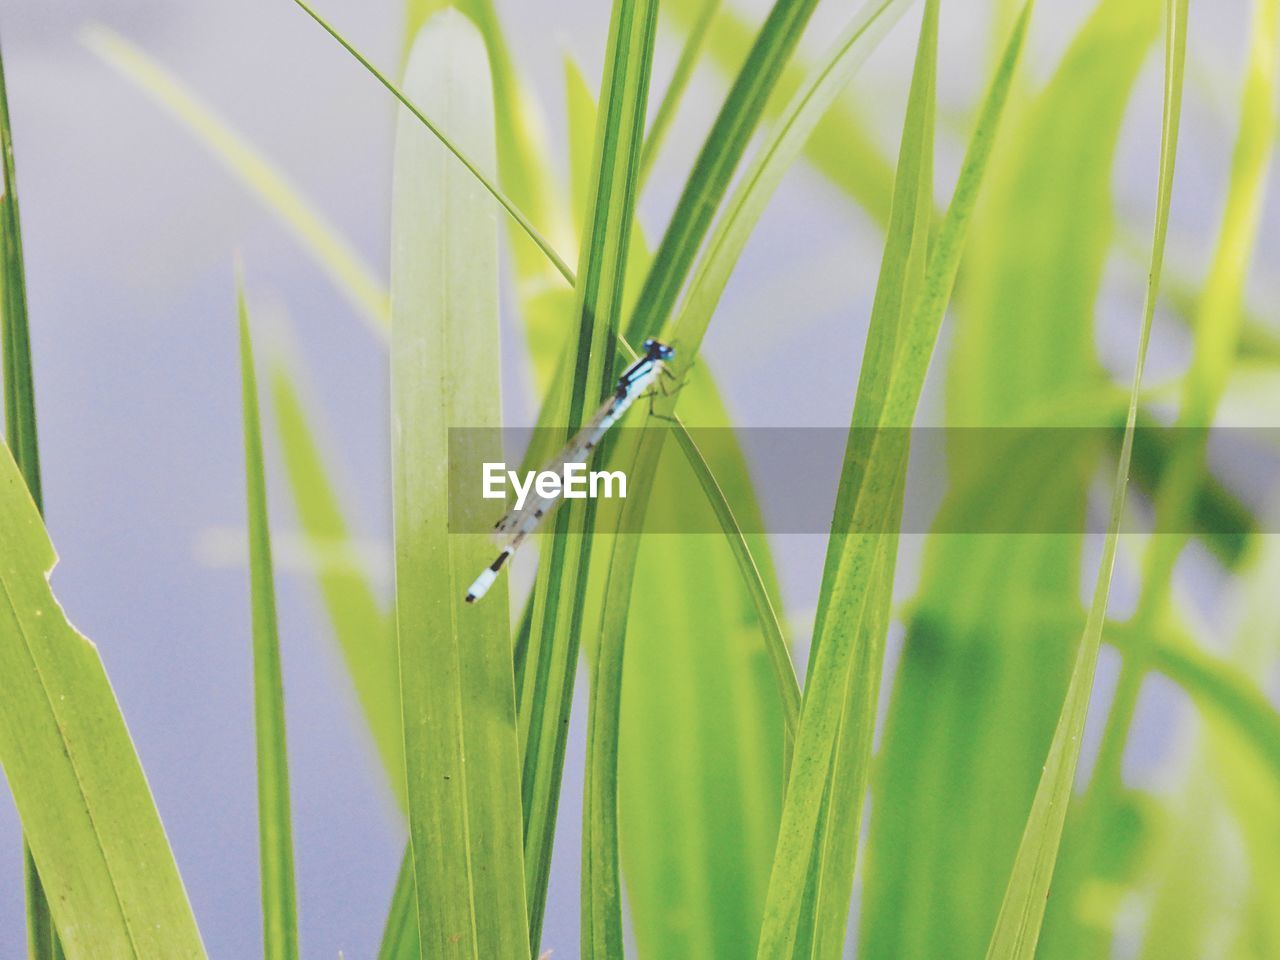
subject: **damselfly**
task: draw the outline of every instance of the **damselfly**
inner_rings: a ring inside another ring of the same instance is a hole
[[[645,353],[622,374],[613,393],[545,470],[563,476],[567,463],[584,463],[605,434],[625,413],[634,402],[653,386],[664,372],[666,363],[674,357],[674,349],[652,338],[644,342]],[[558,493],[551,496],[531,496],[520,509],[508,512],[495,524],[494,537],[503,547],[491,565],[482,571],[467,591],[466,602],[473,603],[485,595],[503,567],[527,537],[556,506],[560,498]]]

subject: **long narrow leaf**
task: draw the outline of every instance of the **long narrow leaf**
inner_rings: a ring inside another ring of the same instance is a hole
[[[865,648],[854,643],[870,592],[879,584],[876,572],[881,536],[876,533],[900,506],[907,452],[901,430],[873,430],[863,481],[851,513],[850,531],[835,582],[842,585],[832,597],[823,640],[817,645],[809,677],[772,875],[759,951],[760,958],[786,957],[800,930],[805,909],[808,870],[821,841],[819,821],[833,754],[844,715],[844,696],[854,669],[869,669]],[[885,388],[881,415],[876,427],[908,425],[913,420],[924,379],[959,266],[965,238],[1024,41],[1033,5],[1026,3],[982,106],[949,208],[931,251],[920,297],[900,333],[896,364]],[[874,713],[874,704],[862,708]]]
[[[1080,607],[1083,533],[938,534],[927,541],[918,596],[912,605],[884,724],[875,778],[864,887],[859,942],[868,953],[910,960],[929,960],[943,953],[977,957],[985,950],[1070,674],[1071,657],[1086,618]],[[1030,99],[1010,102],[1008,144],[993,159],[967,248],[947,359],[945,411],[949,427],[1119,426],[1127,409],[1127,388],[1120,403],[1072,405],[1069,416],[1045,415],[1067,398],[1097,392],[1102,381],[1095,346],[1095,314],[1115,219],[1112,189],[1117,148],[1130,96],[1160,26],[1160,0],[1099,0],[1044,87]],[[949,433],[949,487],[937,528],[945,530],[947,516],[963,516],[975,529],[1083,531],[1088,483],[1106,450],[1073,443],[1000,462],[974,464],[961,429]],[[1046,608],[1062,616],[1027,643],[1028,626]],[[1050,909],[1078,914],[1078,906],[1055,896]],[[933,886],[943,876],[956,878],[943,898]]]
[[[399,117],[394,186],[391,377],[397,622],[410,822],[422,956],[486,958],[527,956],[529,939],[523,877],[515,701],[505,583],[498,584],[487,602],[472,609],[462,601],[466,585],[491,559],[491,547],[483,535],[450,534],[448,517],[487,517],[491,506],[475,491],[452,492],[465,500],[452,502],[447,465],[450,428],[500,426],[496,208],[479,183],[405,110]],[[469,21],[454,11],[442,11],[422,29],[406,70],[406,88],[433,108],[479,164],[494,164],[493,113],[483,42]],[[501,449],[492,449],[485,459],[501,460]]]
[[[252,593],[255,720],[264,948],[265,960],[292,960],[298,956],[297,914],[282,671],[280,655],[258,396],[247,304],[241,282],[238,293],[250,571]]]
[[[574,312],[566,355],[573,380],[562,382],[552,424],[571,435],[610,388],[635,208],[638,160],[644,129],[656,23],[656,0],[617,0],[613,7],[602,81],[587,221],[583,229]],[[589,501],[560,510],[554,518],[555,535],[545,550],[535,586],[529,646],[520,696],[527,884],[531,918],[531,947],[537,952],[543,923],[570,708],[585,609],[591,545],[595,503]],[[590,851],[584,850],[582,923],[584,948],[607,932],[596,933]]]
[[[924,286],[933,204],[933,167],[939,3],[929,0],[925,8],[901,142],[892,208],[834,512],[813,636],[814,646],[831,640],[824,633],[829,598],[843,592],[841,559],[863,478],[868,432],[880,419],[897,359],[898,336]],[[813,954],[818,957],[838,957],[843,949],[853,883],[871,743],[891,606],[898,545],[896,534],[884,536],[872,566],[875,582],[868,594],[856,644],[865,651],[845,693],[845,713],[833,758],[830,783],[823,813],[824,842],[809,869],[817,884]]]
[[[1157,207],[1149,282],[1140,333],[1123,447],[1119,458],[1107,534],[1090,610],[1061,715],[1048,754],[987,954],[989,960],[1031,960],[1035,955],[1078,761],[1103,629],[1124,508],[1141,384],[1153,322],[1166,246],[1180,123],[1186,44],[1187,0],[1168,0],[1166,49],[1165,96]]]
[[[12,136],[3,61],[0,55],[0,156],[2,160],[0,191],[0,254],[3,258],[0,286],[4,296],[0,300],[0,343],[2,350],[5,425],[7,442],[38,509],[43,510],[35,411],[34,384],[29,337],[25,272]],[[29,952],[33,960],[56,960],[59,950],[48,902],[29,850],[24,847],[24,874]]]
[[[0,698],[0,758],[65,951],[70,958],[203,958],[205,954],[190,906],[142,770],[96,649],[69,624],[48,583],[57,558],[24,480],[7,448],[0,452],[0,636],[0,675],[5,676],[5,695]]]
[[[641,292],[627,333],[634,343],[661,330],[669,318],[734,173],[756,129],[767,102],[815,8],[817,0],[776,0],[729,92],[695,162]]]
[[[333,480],[334,460],[322,446],[314,409],[309,412],[304,401],[297,358],[279,346],[267,362],[267,377],[285,475],[308,551],[318,559],[335,558],[341,562],[318,562],[315,577],[322,601],[371,734],[397,802],[404,806],[404,754],[400,705],[399,673],[393,617],[386,611],[352,537],[350,521]]]

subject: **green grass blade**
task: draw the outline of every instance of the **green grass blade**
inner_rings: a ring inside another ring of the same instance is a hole
[[[671,123],[682,101],[700,57],[709,31],[721,6],[721,0],[702,0],[687,34],[671,78],[651,122],[643,148],[640,173],[642,189],[660,152]]]
[[[247,304],[241,279],[238,283],[238,304],[244,422],[244,434],[253,620],[254,690],[264,954],[265,960],[292,960],[299,955],[283,680],[280,654],[258,397]]]
[[[725,535],[759,621],[765,647],[776,682],[788,746],[794,737],[799,721],[801,694],[793,663],[790,657],[790,646],[786,639],[766,582],[749,542],[743,533],[728,497],[684,423],[677,420],[672,432],[689,462],[702,465],[694,471],[708,503],[715,514]]]
[[[584,226],[574,316],[566,353],[573,380],[561,382],[551,423],[571,434],[610,388],[635,208],[638,165],[652,62],[657,4],[652,0],[617,0],[613,7],[600,96],[588,220]],[[545,547],[536,582],[530,637],[520,702],[527,886],[531,918],[531,949],[538,951],[546,899],[568,723],[588,586],[591,538],[581,535],[594,527],[593,500],[560,509],[553,520],[555,535]],[[591,906],[584,902],[583,924],[592,916]]]
[[[755,227],[781,181],[799,155],[812,132],[859,67],[912,0],[870,0],[855,17],[819,63],[812,77],[794,96],[727,203],[695,271],[671,336],[678,350],[674,369],[679,372],[686,370],[696,354],[716,306]],[[646,324],[645,335],[658,332]],[[636,315],[645,315],[641,307]]]
[[[0,452],[0,540],[5,560],[0,572],[0,674],[5,677],[5,696],[0,698],[0,758],[67,957],[204,958],[204,950],[180,878],[142,770],[96,649],[69,624],[47,581],[57,558],[23,479],[7,448]]]
[[[305,543],[316,559],[316,580],[320,596],[375,745],[398,803],[404,808],[404,754],[400,702],[399,670],[393,617],[385,610],[353,539],[350,525],[335,483],[333,458],[326,456],[300,386],[297,357],[279,347],[267,360],[267,377],[285,475]]]
[[[0,341],[3,345],[6,440],[38,508],[42,510],[42,503],[33,375],[31,357],[25,269],[15,168],[13,142],[3,64],[0,59],[0,152],[3,164],[3,181],[0,186],[0,250],[3,256],[2,299],[0,303]]]
[[[1165,93],[1158,194],[1149,284],[1143,314],[1123,447],[1118,464],[1108,529],[1089,613],[1065,699],[987,953],[989,960],[1031,960],[1035,956],[1077,767],[1106,612],[1125,502],[1140,390],[1153,323],[1168,232],[1181,113],[1186,46],[1187,0],[1169,0],[1167,7]]]
[[[1184,528],[1184,518],[1193,514],[1202,481],[1207,442],[1203,428],[1210,426],[1223,396],[1239,346],[1247,275],[1257,241],[1275,149],[1275,107],[1277,88],[1276,37],[1280,6],[1275,0],[1259,0],[1255,5],[1240,125],[1234,151],[1231,176],[1218,243],[1197,316],[1191,365],[1185,377],[1177,423],[1181,429],[1156,493],[1157,528],[1171,530]],[[1120,760],[1136,707],[1145,668],[1145,647],[1138,645],[1122,670],[1100,750],[1097,791],[1113,791],[1119,783]],[[1144,561],[1143,588],[1135,620],[1150,625],[1162,616],[1168,603],[1174,567],[1187,540],[1186,535],[1154,536]]]
[[[538,231],[526,215],[498,186],[491,175],[483,170],[481,165],[425,113],[391,80],[304,0],[293,1],[333,38],[422,124],[426,127],[503,208],[537,246],[571,287],[575,282],[573,272],[550,244]]]
[[[776,0],[742,67],[695,162],[641,292],[627,333],[634,343],[657,333],[666,324],[732,177],[756,129],[767,102],[816,5],[817,0]]]
[[[423,957],[527,957],[529,939],[523,878],[515,701],[505,582],[499,582],[487,602],[471,608],[462,600],[468,583],[493,557],[486,536],[449,534],[448,515],[487,517],[492,507],[477,491],[451,492],[468,499],[451,503],[447,463],[450,427],[500,427],[496,210],[480,186],[418,122],[413,111],[400,112],[394,182],[391,375],[397,618],[410,823]],[[465,16],[445,10],[423,27],[410,57],[405,88],[431,105],[478,163],[493,165],[495,149],[490,83],[482,40]],[[500,448],[486,458],[501,460]]]
[[[619,795],[638,799],[619,784],[618,773],[623,721],[623,681],[629,618],[640,555],[640,527],[649,504],[646,498],[630,497],[619,520],[607,574],[598,645],[594,656],[587,744],[587,778],[584,803],[583,873],[584,909],[593,909],[592,926],[583,928],[596,939],[584,945],[584,955],[621,956],[622,931],[621,874],[619,866]],[[708,502],[726,533],[732,556],[758,618],[781,709],[783,732],[789,745],[797,723],[800,693],[789,651],[767,585],[727,498],[688,430],[678,420],[672,428],[688,461],[704,464],[698,475]],[[724,563],[718,556],[689,558],[692,545],[684,541],[668,551],[664,542],[651,546],[671,576],[672,588],[645,590],[640,597],[660,596],[706,608],[709,602],[697,593],[696,582],[716,572]],[[660,460],[646,447],[652,432],[646,431],[638,438],[632,433],[621,443],[630,450],[614,462],[628,464],[628,475],[636,490],[651,489]],[[700,917],[680,925],[685,938],[696,928],[705,936],[700,948],[714,955],[742,947],[749,932],[739,927],[724,932],[710,917]],[[668,608],[675,623],[692,622],[686,643],[709,647],[707,635],[696,628],[697,619]],[[696,829],[703,812],[691,797],[685,829]],[[638,937],[645,942],[651,923],[642,893],[639,923],[645,927]],[[668,862],[665,877],[668,886],[690,880]],[[714,696],[714,686],[693,680],[691,685],[704,699]],[[678,721],[687,729],[699,727],[699,712],[689,712]],[[646,738],[655,736],[655,718],[649,713],[643,721]],[[681,578],[686,564],[700,570],[697,579]],[[674,695],[668,675],[662,703],[671,704]],[[680,942],[665,938],[666,950],[680,954]],[[749,905],[720,903],[718,908],[726,913]],[[711,617],[710,621],[723,631],[730,619]],[[684,631],[667,626],[678,645]],[[713,836],[716,826],[706,822],[702,835]],[[663,665],[668,674],[678,667],[668,658]],[[723,866],[731,853],[723,849],[717,861]],[[730,835],[739,848],[745,839],[740,833]],[[663,741],[668,754],[675,751],[672,741]],[[726,744],[727,754],[741,748]],[[628,697],[638,697],[633,683]],[[661,853],[644,849],[646,854],[662,857]],[[721,807],[719,817],[729,814]]]
[[[329,276],[373,332],[385,340],[389,327],[389,307],[385,286],[349,242],[275,166],[164,67],[139,48],[105,26],[93,24],[82,30],[82,42],[108,65],[171,114],[224,164],[228,170],[274,213]]]
[[[529,90],[523,83],[514,62],[493,0],[461,0],[456,5],[480,30],[485,40],[493,83],[497,132],[498,167],[502,188],[532,221],[549,225],[548,231],[553,239],[572,232],[555,189],[556,180],[549,158],[540,110]],[[522,287],[547,281],[547,262],[536,245],[513,225],[512,232],[517,271]],[[434,12],[452,5],[448,0],[411,0],[406,6],[406,42],[415,36],[418,28]],[[526,311],[530,305],[526,296]]]
[[[1083,536],[1020,533],[931,536],[886,716],[874,787],[864,892],[859,940],[868,954],[904,960],[929,960],[940,955],[979,956],[986,948],[1071,670],[1071,657],[1085,621],[1080,607]],[[947,365],[947,423],[954,427],[1047,426],[1044,410],[1068,397],[1098,392],[1101,379],[1094,346],[1095,305],[1112,239],[1114,159],[1130,93],[1160,27],[1159,0],[1102,0],[1071,44],[1047,85],[1030,99],[1010,102],[1009,146],[995,157],[968,245]],[[1059,451],[1038,450],[1017,460],[1027,468],[1011,473],[1003,464],[966,472],[952,466],[944,514],[955,511],[976,529],[1084,530],[1088,479],[1100,465],[1103,449]],[[1110,425],[1123,420],[1128,390],[1121,403],[1104,409],[1074,406],[1066,426]],[[1026,643],[1027,627],[1045,609],[1076,611]],[[943,897],[934,884],[953,876]]]
[[[644,504],[639,498],[628,498],[621,511],[608,569],[598,642],[592,664],[586,755],[586,785],[584,791],[582,877],[582,923],[581,956],[586,960],[605,960],[623,957],[622,881],[618,818],[618,767],[626,628],[639,544],[638,524],[643,520]],[[626,474],[637,489],[651,488],[656,470],[656,459],[645,461],[650,469],[637,468],[643,441],[628,435],[618,446],[631,449],[631,458],[621,453],[616,462],[632,464]]]
[[[875,430],[870,446],[864,481],[856,497],[850,530],[830,601],[824,640],[817,644],[803,703],[801,723],[789,780],[758,955],[762,958],[789,957],[805,917],[810,865],[822,842],[820,820],[833,754],[845,712],[845,696],[853,670],[871,668],[853,642],[864,614],[868,593],[880,584],[875,572],[881,537],[875,533],[901,506],[901,488],[907,453],[902,430]],[[931,356],[960,263],[967,229],[991,154],[1024,40],[1033,4],[1026,3],[981,108],[948,212],[938,230],[919,297],[899,335],[895,364],[884,390],[882,410],[877,426],[902,426],[912,423]],[[874,703],[862,705],[867,714],[874,715]]]
[[[871,215],[877,223],[887,223],[893,188],[893,165],[852,103],[843,99],[835,105],[817,126],[805,149],[805,156],[812,166]],[[705,44],[707,60],[729,77],[737,74],[751,48],[757,29],[733,8],[723,5],[710,27]],[[775,119],[812,73],[812,68],[797,57],[779,76],[765,116]],[[691,4],[676,3],[665,5],[663,13],[689,30],[693,30],[695,9]]]
[[[377,960],[418,960],[420,953],[420,944],[416,903],[416,887],[412,846],[406,849],[396,883]]]
[[[3,181],[0,185],[0,251],[3,255],[0,308],[0,341],[2,352],[6,440],[38,509],[43,512],[34,393],[34,379],[31,361],[24,261],[11,126],[2,57],[0,57],[0,152]],[[54,960],[59,950],[49,906],[31,854],[24,846],[24,875],[29,953],[34,960]]]
[[[874,428],[881,416],[895,365],[899,329],[906,322],[924,284],[930,229],[934,214],[933,168],[939,5],[931,0],[925,6],[901,142],[892,209],[834,511],[813,635],[815,646],[833,641],[824,635],[829,599],[848,588],[839,582],[846,540],[864,477],[867,427]],[[815,957],[840,956],[845,941],[870,755],[891,606],[898,544],[896,535],[883,536],[872,564],[875,581],[868,593],[856,643],[866,669],[857,669],[845,694],[845,713],[833,758],[829,794],[822,820],[823,845],[809,867],[817,882],[814,945]]]

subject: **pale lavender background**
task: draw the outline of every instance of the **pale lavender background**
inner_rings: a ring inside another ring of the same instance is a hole
[[[69,615],[100,647],[147,771],[212,956],[249,958],[260,951],[247,596],[244,570],[203,560],[196,546],[210,530],[243,523],[238,377],[232,320],[231,251],[242,250],[256,299],[288,307],[347,472],[346,488],[372,537],[387,536],[384,351],[287,234],[180,128],[76,42],[81,24],[100,19],[158,55],[289,173],[375,264],[385,264],[393,109],[389,98],[288,1],[4,0],[0,9],[26,236],[48,520],[62,559],[54,583]],[[809,172],[797,171],[768,215],[723,306],[735,329],[714,328],[706,349],[740,421],[752,425],[844,425],[880,251],[864,218]],[[304,950],[312,957],[368,957],[375,949],[404,839],[308,583],[280,575]],[[1245,1],[1196,6],[1197,60],[1208,64],[1209,87],[1190,96],[1174,262],[1200,264],[1216,218],[1233,121],[1215,119],[1214,110],[1233,104]],[[500,1],[519,58],[547,104],[553,144],[561,142],[561,51],[574,50],[597,77],[610,6],[602,0]],[[545,943],[561,958],[576,955],[581,727],[574,727],[563,798],[562,825]],[[944,108],[966,106],[984,81],[986,0],[944,4]],[[1117,182],[1123,208],[1147,232],[1159,84],[1149,67]],[[912,14],[858,80],[888,146],[895,146],[916,18]],[[643,211],[653,233],[659,228],[722,87],[705,73]],[[322,8],[381,64],[394,65],[400,49],[400,4],[325,0]],[[18,829],[8,799],[0,800],[0,958],[23,955]],[[810,536],[777,543],[788,600],[800,615],[813,604],[823,542]],[[1102,307],[1117,370],[1127,366],[1136,306],[1133,283],[1119,270]],[[1042,4],[1029,67],[1045,77],[1080,15],[1073,4]],[[857,5],[827,0],[812,32],[822,42]],[[513,368],[508,405],[527,416],[526,378]],[[899,592],[909,595],[919,543],[907,541]],[[1155,373],[1172,371],[1183,352],[1177,342],[1156,352]],[[1158,760],[1170,747],[1153,722],[1141,750]],[[668,76],[676,47],[664,32],[656,81]],[[1264,263],[1278,242],[1274,201],[1269,208]],[[285,496],[272,505],[281,532],[294,522]],[[1176,697],[1158,689],[1149,710],[1164,717]],[[953,136],[942,167],[951,177],[957,153]],[[936,382],[928,409],[936,423]]]

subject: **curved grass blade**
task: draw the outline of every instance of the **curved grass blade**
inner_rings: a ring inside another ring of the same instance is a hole
[[[648,504],[646,498],[630,497],[618,521],[606,581],[599,642],[593,664],[587,747],[587,776],[584,805],[584,891],[590,882],[595,916],[592,929],[598,939],[590,946],[598,957],[621,956],[622,878],[619,853],[619,745],[621,738],[625,644],[640,551],[640,527]],[[759,619],[782,710],[783,729],[788,752],[798,719],[800,692],[790,654],[767,587],[724,491],[720,488],[694,439],[678,420],[671,428],[690,462],[702,462],[704,469],[696,473],[707,499],[726,533],[735,561]],[[633,433],[621,442],[630,447],[631,465],[627,471],[635,490],[651,490],[659,459],[642,455],[649,431],[643,431],[638,444]],[[730,943],[741,946],[747,933],[737,929]],[[627,453],[619,453],[614,463],[628,462]],[[720,939],[713,939],[705,947],[713,950]],[[708,925],[712,939],[718,932],[713,925]],[[683,722],[692,725],[696,720],[686,715]],[[707,603],[694,594],[697,605]]]
[[[826,635],[814,651],[783,814],[758,955],[762,958],[789,957],[805,922],[809,868],[821,845],[821,815],[833,755],[845,713],[845,696],[854,670],[869,667],[853,639],[865,614],[868,594],[880,584],[875,572],[881,537],[868,531],[884,529],[884,521],[901,509],[901,483],[905,472],[907,451],[901,431],[878,429],[873,431],[863,481],[851,513],[850,534],[841,558],[824,628]],[[1022,11],[985,98],[949,208],[932,247],[920,295],[899,335],[895,364],[888,379],[877,427],[905,425],[913,420],[929,362],[957,274],[965,238],[1022,48],[1033,5],[1028,1]],[[874,714],[874,703],[861,708]]]
[[[682,377],[697,352],[716,305],[751,230],[824,109],[848,81],[864,55],[906,4],[891,2],[869,4],[842,36],[809,87],[799,94],[733,196],[709,246],[675,328],[674,339],[680,349],[672,368]],[[587,799],[595,818],[587,823],[583,857],[595,856],[603,866],[604,877],[595,886],[611,892],[620,889],[616,863],[616,825],[611,818],[616,807],[611,771],[616,768],[619,726],[616,705],[621,690],[624,641],[639,547],[638,534],[617,535],[602,614],[601,641],[593,692],[589,753],[593,765],[588,776]],[[768,636],[768,648],[781,694],[788,738],[793,734],[796,705],[794,672],[779,630],[777,637]],[[661,458],[665,429],[642,434],[631,475],[643,479],[634,488],[645,492]],[[743,542],[732,536],[732,515],[717,511],[741,562]],[[642,516],[648,501],[643,493],[628,500],[627,510],[636,517]],[[659,399],[654,406],[661,416],[673,418],[675,397]],[[696,461],[686,442],[682,443],[688,460]],[[762,622],[774,622],[771,609]],[[753,594],[757,600],[768,595],[758,590]],[[704,481],[704,492],[713,493]]]
[[[1019,848],[988,951],[988,960],[1032,960],[1036,951],[1078,761],[1103,629],[1125,502],[1142,377],[1153,324],[1168,231],[1180,123],[1186,47],[1187,0],[1167,0],[1165,94],[1158,193],[1150,276],[1139,340],[1123,446],[1118,463],[1109,524],[1090,609],[1061,714]]]
[[[85,27],[80,35],[85,45],[121,75],[164,108],[216,155],[229,171],[283,221],[379,338],[386,340],[389,328],[389,305],[385,286],[354,248],[296,187],[269,161],[163,66],[123,37],[98,23]]]
[[[0,758],[67,957],[204,958],[204,948],[147,783],[96,649],[69,624],[47,581],[57,559],[24,480],[7,448],[0,452],[0,654],[0,675],[5,676],[5,695],[0,698]]]
[[[726,533],[729,552],[700,536],[662,538],[648,543],[637,569],[638,597],[666,597],[663,622],[642,614],[628,620],[627,694],[622,700],[616,782],[607,759],[593,767],[588,803],[606,815],[618,808],[632,930],[640,955],[728,955],[750,951],[763,899],[763,881],[776,835],[783,743],[776,731],[793,729],[799,689],[773,606],[777,592],[764,537],[742,537],[732,509],[758,519],[759,512],[741,451],[718,445],[714,473],[677,417],[672,417],[691,475],[680,474],[680,488],[696,483],[708,499],[677,497],[668,501],[670,529],[705,525],[708,508]],[[567,65],[572,182],[583,185],[580,207],[584,215],[591,167],[590,144],[596,110],[593,96],[570,60]],[[699,378],[680,394],[683,409],[703,426],[728,426],[728,415],[716,397],[713,379],[704,365]],[[633,232],[623,302],[628,310],[651,258],[639,229]],[[583,843],[610,842],[612,827],[598,827]],[[608,746],[613,733],[597,726],[592,741]],[[608,671],[593,681],[593,688],[621,674]],[[620,354],[634,359],[634,350],[620,337]],[[596,703],[609,704],[610,693],[601,689]],[[600,860],[616,859],[616,851],[606,849]],[[753,641],[757,630],[763,635],[763,651]],[[606,588],[598,579],[592,595]],[[714,862],[703,851],[716,850]]]
[[[765,646],[777,685],[788,750],[799,723],[801,694],[788,644],[763,575],[726,495],[686,426],[677,420],[673,427],[675,437],[689,462],[702,465],[695,473],[709,505],[716,515],[731,547],[733,556],[760,622]]]
[[[1280,715],[1265,695],[1239,667],[1198,649],[1190,637],[1172,634],[1153,645],[1150,654],[1152,667],[1183,688],[1200,709],[1219,718],[1222,737],[1229,732],[1238,743],[1247,745],[1263,768],[1280,784]],[[1107,625],[1103,638],[1127,656],[1135,643],[1145,642],[1129,624]]]
[[[538,247],[561,275],[572,286],[576,283],[573,272],[546,239],[541,235],[521,209],[499,188],[490,175],[486,174],[470,155],[442,128],[436,125],[405,93],[304,0],[293,1],[332,37],[399,101],[411,114],[435,136],[440,142],[493,197]]]
[[[262,902],[265,960],[293,960],[299,956],[295,881],[283,683],[278,634],[264,462],[256,380],[248,312],[242,278],[238,277],[237,288],[243,403],[250,574],[252,588],[254,689]]]
[[[452,503],[447,464],[449,428],[500,426],[496,210],[476,180],[405,110],[399,116],[394,185],[391,378],[397,622],[410,822],[422,952],[436,957],[527,957],[529,939],[523,879],[514,684],[504,582],[496,585],[496,601],[473,609],[463,604],[464,586],[488,560],[491,549],[484,535],[450,534],[447,516],[488,516],[490,507],[477,490],[452,493],[468,499]],[[405,88],[432,104],[470,154],[492,165],[495,148],[489,77],[482,40],[468,20],[455,11],[443,11],[423,27],[410,57]],[[485,458],[501,459],[499,448]]]

